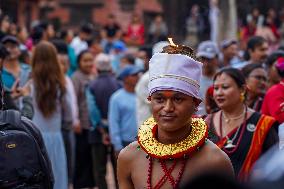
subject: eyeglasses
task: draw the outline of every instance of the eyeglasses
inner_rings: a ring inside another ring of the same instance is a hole
[[[267,77],[259,75],[253,75],[249,77],[253,77],[258,80],[261,81],[267,82],[268,78],[267,80]]]

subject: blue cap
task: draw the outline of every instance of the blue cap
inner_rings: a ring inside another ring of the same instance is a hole
[[[119,80],[123,80],[124,78],[128,76],[138,74],[136,73],[142,72],[142,69],[139,67],[133,65],[129,65],[125,67],[119,72],[118,77]]]
[[[113,49],[114,49],[118,50],[123,51],[127,50],[127,48],[124,42],[120,41],[115,41],[113,44]]]

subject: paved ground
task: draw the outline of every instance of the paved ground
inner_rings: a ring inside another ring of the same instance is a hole
[[[116,189],[115,184],[113,170],[112,166],[110,162],[110,159],[107,164],[107,173],[106,177],[107,179],[108,189]]]

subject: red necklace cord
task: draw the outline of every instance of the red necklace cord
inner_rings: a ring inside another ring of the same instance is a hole
[[[164,173],[165,173],[161,180],[158,182],[154,188],[154,189],[158,189],[162,187],[167,180],[167,178],[169,178],[168,174],[166,174],[164,170],[163,168]],[[170,168],[168,171],[168,173],[172,173],[172,172],[174,169],[177,163],[177,161],[174,161],[174,163]]]
[[[148,172],[148,173],[147,177],[148,175],[147,179],[147,189],[151,189],[151,179],[152,165],[152,159],[153,158],[149,157]]]
[[[152,165],[152,158],[150,158],[149,161],[148,173],[147,184],[148,184],[147,188],[150,189],[151,189],[151,181]],[[160,188],[166,181],[167,175],[165,174],[156,185],[154,188],[154,189],[156,188]],[[176,160],[172,166],[169,171],[172,172],[176,164]]]
[[[162,160],[159,161],[161,168],[162,166],[163,171],[169,180],[172,186],[174,187],[175,185],[175,181],[173,177],[169,172],[166,166],[164,161]],[[176,160],[175,161],[176,163]]]
[[[240,143],[242,137],[244,133],[245,129],[246,122],[247,118],[247,108],[248,110],[247,106],[245,110],[245,115],[243,123],[240,127],[242,127],[241,129],[241,133],[239,137],[236,145],[232,150],[228,150],[224,148],[221,149],[225,152],[225,153],[230,154],[234,153],[237,149]],[[222,138],[223,129],[222,131],[222,112],[221,110],[220,119],[220,132]]]
[[[183,159],[181,168],[178,174],[178,176],[176,180],[175,181],[173,177],[171,174],[175,167],[177,163],[177,160],[175,160],[173,165],[168,169],[167,170],[166,164],[164,160],[159,160],[161,166],[165,174],[158,182],[154,188],[153,189],[160,189],[164,184],[167,180],[168,179],[169,179],[171,186],[172,184],[173,189],[177,189],[181,180],[182,176],[184,172],[185,167],[187,159]],[[152,189],[151,185],[152,166],[152,158],[150,158],[149,161],[148,175],[147,182],[147,189]]]
[[[150,189],[151,189],[151,181],[152,165],[152,161],[153,161],[151,157],[150,156],[149,161],[148,173],[147,184],[148,184],[147,188]],[[167,179],[167,175],[165,174],[156,185],[154,188],[154,189],[159,188],[165,183]],[[171,173],[174,169],[176,165],[177,161],[174,161],[174,164],[170,167],[169,172]]]

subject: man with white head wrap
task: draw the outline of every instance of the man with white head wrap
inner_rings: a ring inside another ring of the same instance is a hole
[[[196,60],[193,52],[189,47],[183,46],[169,45],[164,47],[162,53],[155,53],[151,59],[149,65],[149,76],[148,94],[153,116],[144,122],[139,129],[137,141],[133,142],[121,151],[118,158],[118,177],[119,187],[124,189],[141,188],[181,188],[187,182],[195,177],[208,171],[225,173],[229,176],[233,176],[233,170],[229,159],[218,147],[208,140],[206,140],[208,134],[205,122],[199,118],[193,118],[192,116],[201,101],[199,90],[199,86],[202,64]]]

